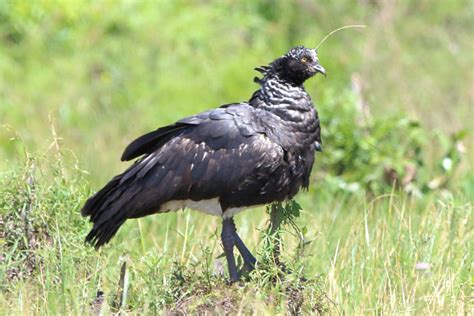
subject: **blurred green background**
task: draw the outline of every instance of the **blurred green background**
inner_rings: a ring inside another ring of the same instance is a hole
[[[126,1],[2,1],[0,5],[0,170],[5,171],[17,163],[25,145],[28,151],[45,153],[52,141],[51,128],[53,123],[64,148],[69,149],[74,153],[82,169],[90,172],[89,180],[97,186],[125,167],[118,159],[124,147],[136,136],[185,116],[226,103],[246,100],[257,87],[251,80],[256,74],[253,68],[271,61],[295,45],[302,44],[313,47],[331,30],[347,24],[365,24],[368,28],[344,30],[326,41],[319,50],[321,61],[328,71],[328,78],[318,77],[306,83],[324,121],[337,120],[337,113],[330,103],[340,95],[354,95],[369,108],[373,117],[387,119],[389,113],[406,113],[409,118],[418,120],[429,133],[435,129],[449,134],[470,127],[474,95],[473,72],[473,4],[468,1],[332,1],[328,2],[304,1]],[[331,154],[331,143],[325,142],[325,148]],[[22,142],[12,141],[11,137],[21,137]]]
[[[467,313],[472,282],[472,210],[474,195],[473,151],[474,59],[474,3],[468,0],[420,1],[371,0],[297,1],[156,1],[0,0],[0,264],[0,315],[5,308],[5,314],[83,314],[99,289],[109,304],[113,302],[122,258],[129,255],[132,284],[127,309],[139,313],[160,313],[165,310],[210,311],[231,294],[231,309],[269,315],[289,310],[288,284],[272,286],[262,281],[266,269],[258,269],[251,281],[241,288],[228,288],[219,275],[204,281],[221,251],[218,240],[219,220],[196,212],[174,213],[127,222],[111,243],[98,253],[82,243],[91,226],[78,213],[86,198],[129,164],[118,161],[123,149],[135,137],[188,115],[227,103],[247,100],[256,88],[254,67],[267,64],[298,44],[314,47],[329,31],[348,24],[365,24],[367,28],[343,30],[328,39],[319,49],[319,58],[329,77],[316,76],[305,84],[320,113],[324,152],[317,155],[309,191],[296,196],[303,207],[298,224],[306,249],[300,250],[300,240],[291,233],[285,235],[285,259],[314,283],[300,285],[299,274],[291,275],[304,300],[298,307],[310,314],[326,303],[331,311],[351,314],[383,313],[454,314]],[[259,208],[236,217],[240,234],[260,260],[265,252],[261,236],[269,217]],[[418,271],[417,263],[429,264],[428,271]],[[183,297],[196,306],[180,306]],[[25,224],[25,209],[30,211],[30,222]],[[175,276],[182,268],[185,282]]]

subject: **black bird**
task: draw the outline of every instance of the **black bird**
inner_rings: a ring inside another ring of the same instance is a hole
[[[120,160],[127,161],[142,156],[124,172],[114,177],[110,182],[87,201],[81,212],[83,216],[89,216],[94,226],[85,239],[97,248],[108,242],[127,219],[188,208],[223,217],[221,238],[228,265],[229,274],[232,281],[239,279],[233,252],[234,245],[239,250],[247,269],[254,269],[255,259],[237,234],[233,216],[244,209],[292,198],[302,187],[307,188],[316,150],[321,151],[320,126],[318,114],[302,83],[319,72],[325,75],[325,70],[319,63],[316,50],[298,46],[267,65],[255,69],[263,75],[253,80],[261,86],[253,94],[248,102],[227,104],[215,109],[182,119],[173,124],[159,128],[136,139],[125,150]]]

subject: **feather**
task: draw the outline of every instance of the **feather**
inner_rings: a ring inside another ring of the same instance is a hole
[[[160,128],[158,130],[150,132],[136,139],[131,143],[127,146],[122,155],[121,160],[124,161],[128,161],[144,154],[149,153],[155,150],[159,145],[159,144],[164,142],[172,136],[171,134],[175,133],[187,127],[186,125],[182,124],[176,124]]]

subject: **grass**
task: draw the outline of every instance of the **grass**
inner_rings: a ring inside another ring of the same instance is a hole
[[[471,265],[474,259],[469,248],[473,237],[472,203],[459,195],[433,196],[421,202],[400,191],[374,198],[343,194],[334,199],[319,198],[317,194],[302,200],[303,211],[297,221],[307,243],[303,251],[298,245],[300,240],[289,227],[285,234],[282,259],[294,273],[281,275],[269,260],[264,234],[268,218],[263,209],[256,209],[237,217],[238,230],[260,260],[256,271],[251,274],[247,282],[229,286],[222,274],[226,267],[219,242],[219,220],[190,211],[160,215],[127,222],[113,242],[97,253],[82,242],[89,226],[77,213],[88,193],[88,184],[77,175],[74,181],[64,178],[59,171],[36,172],[33,178],[28,165],[25,175],[20,171],[2,180],[4,189],[0,205],[5,233],[2,240],[10,251],[5,253],[1,273],[3,280],[1,304],[5,313],[37,314],[50,313],[80,314],[89,311],[98,290],[105,293],[104,309],[112,309],[117,295],[122,261],[128,262],[129,286],[125,310],[134,314],[183,311],[194,312],[279,313],[291,310],[309,313],[314,311],[352,314],[385,313],[462,314],[469,311],[472,280]],[[28,209],[29,224],[16,220]],[[29,235],[24,228],[30,227]]]
[[[302,0],[291,6],[288,1],[252,1],[207,3],[110,1],[94,2],[49,0],[40,2],[0,1],[0,280],[0,314],[84,314],[101,305],[103,313],[121,311],[132,314],[231,312],[237,314],[327,313],[332,314],[467,314],[472,310],[473,214],[474,185],[472,140],[473,68],[472,7],[468,1],[333,1],[323,4]],[[219,104],[247,99],[255,88],[253,67],[268,62],[296,44],[314,45],[331,30],[347,24],[366,24],[364,30],[344,30],[332,36],[319,49],[320,60],[327,70],[329,79],[315,78],[306,84],[322,115],[324,152],[318,155],[309,191],[296,196],[303,209],[294,226],[284,226],[282,260],[292,273],[283,273],[272,261],[267,232],[269,216],[262,207],[236,216],[239,233],[259,259],[257,268],[244,282],[230,286],[225,281],[226,266],[219,241],[220,219],[190,211],[158,215],[127,222],[110,244],[97,252],[82,243],[91,225],[78,215],[84,200],[124,167],[118,158],[125,145],[139,134]],[[120,271],[126,261],[127,283]],[[121,293],[127,300],[119,307]]]

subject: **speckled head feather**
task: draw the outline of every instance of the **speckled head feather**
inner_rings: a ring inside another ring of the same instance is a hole
[[[298,46],[289,50],[286,54],[272,62],[271,65],[274,71],[283,79],[295,85],[300,85],[305,81],[319,72],[325,75],[325,69],[320,65],[316,50],[304,47],[305,46]]]
[[[296,46],[288,51],[286,54],[275,60],[268,66],[259,67],[255,69],[266,76],[271,75],[277,75],[281,79],[295,85],[301,85],[306,80],[318,73],[326,74],[325,69],[320,65],[316,50],[304,47],[305,46]]]

